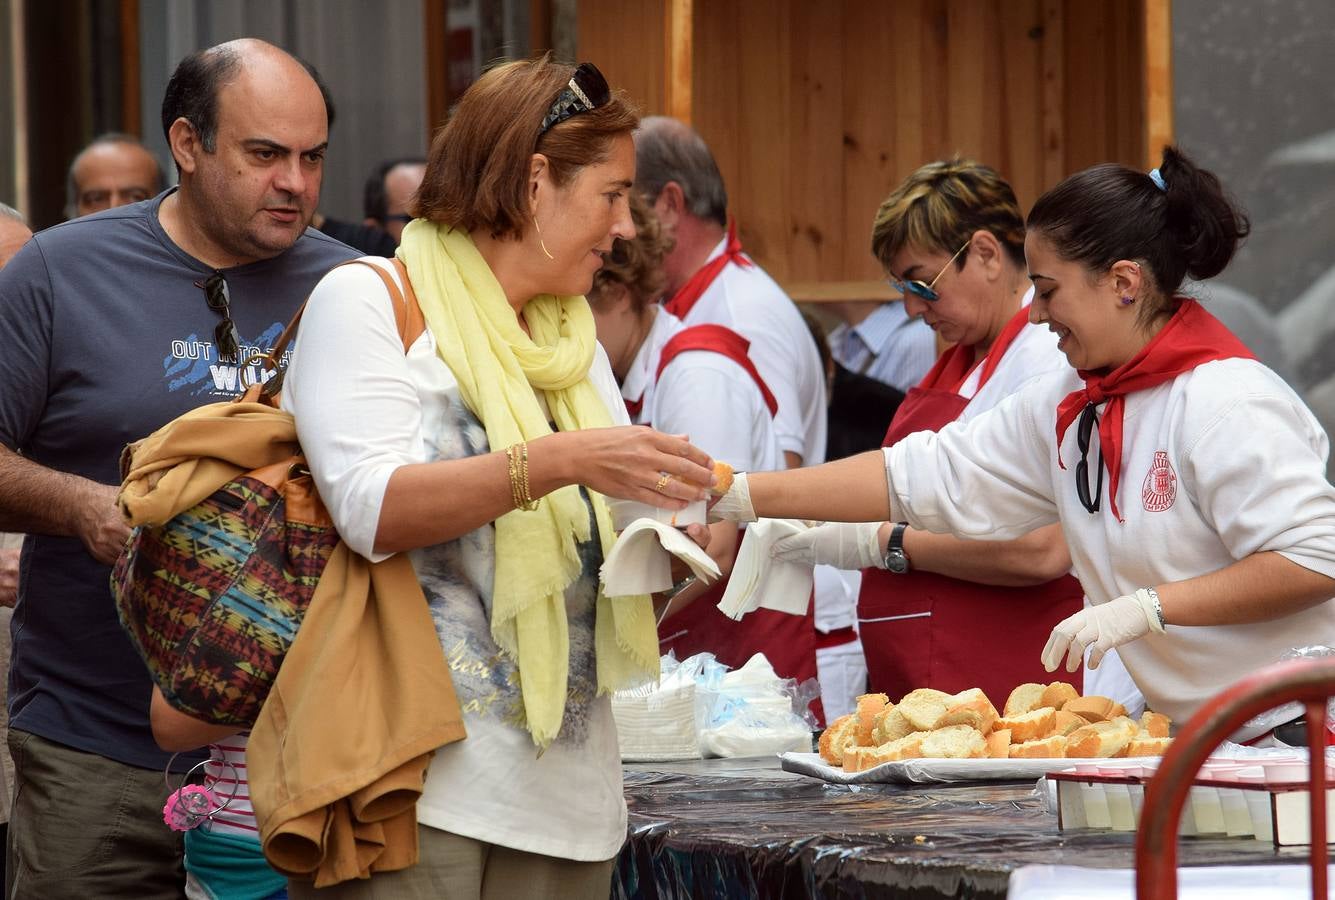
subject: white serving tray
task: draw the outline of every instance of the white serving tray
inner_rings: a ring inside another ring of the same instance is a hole
[[[924,783],[949,783],[1035,779],[1053,771],[1059,771],[1070,766],[1073,761],[1065,758],[1031,759],[917,759],[885,763],[871,769],[855,773],[847,773],[841,768],[830,766],[816,753],[789,752],[780,755],[781,769],[841,784],[887,783],[909,784]]]

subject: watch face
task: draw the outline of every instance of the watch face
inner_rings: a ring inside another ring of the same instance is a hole
[[[905,574],[908,570],[908,562],[907,558],[902,551],[892,550],[887,552],[885,560],[888,571],[897,574]]]

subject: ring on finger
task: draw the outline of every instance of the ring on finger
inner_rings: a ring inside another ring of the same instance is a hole
[[[662,472],[654,487],[655,491],[662,493],[673,476],[666,472]]]

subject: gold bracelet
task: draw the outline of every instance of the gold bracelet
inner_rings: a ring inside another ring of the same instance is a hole
[[[532,498],[528,473],[528,456],[526,442],[521,441],[506,448],[505,452],[507,457],[509,478],[512,492],[512,501],[515,508],[526,511],[535,511],[539,503]]]

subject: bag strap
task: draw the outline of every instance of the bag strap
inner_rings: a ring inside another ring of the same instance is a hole
[[[396,257],[391,260],[407,292],[401,290],[398,284],[383,268],[363,259],[348,260],[333,268],[349,265],[363,265],[375,272],[383,283],[390,297],[397,330],[400,336],[405,354],[425,330],[424,317],[404,263]],[[258,358],[261,365],[277,373],[267,381],[247,387],[241,399],[245,401],[259,401],[263,398],[273,398],[281,388],[284,373],[280,362],[296,331],[309,298],[303,302],[277,339],[269,353]]]

